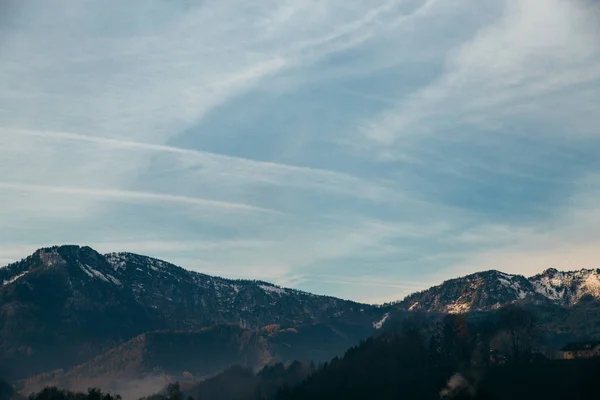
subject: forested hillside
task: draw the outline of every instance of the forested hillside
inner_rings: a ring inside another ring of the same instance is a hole
[[[485,317],[470,320],[465,316],[449,315],[437,323],[425,317],[415,317],[404,321],[396,328],[349,350],[342,359],[335,358],[306,380],[295,387],[283,388],[273,399],[279,400],[384,399],[502,399],[597,399],[600,388],[600,359],[582,360],[549,359],[543,353],[544,331],[540,329],[536,315],[521,307],[509,306]]]

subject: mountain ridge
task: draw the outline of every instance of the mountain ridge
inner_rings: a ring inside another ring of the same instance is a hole
[[[65,245],[46,247],[37,250],[31,255],[21,260],[0,268],[0,288],[15,282],[27,275],[32,268],[26,270],[21,266],[37,256],[48,267],[61,263],[56,253],[60,249],[79,250],[83,253],[90,252],[104,258],[115,273],[95,269],[84,263],[79,263],[82,272],[92,278],[122,286],[122,282],[116,276],[120,270],[129,268],[130,273],[135,266],[134,274],[148,274],[147,266],[156,273],[163,269],[170,275],[180,279],[185,275],[195,281],[205,279],[217,287],[224,284],[234,285],[230,288],[238,295],[241,286],[254,285],[269,295],[284,295],[295,294],[326,299],[346,301],[361,306],[365,304],[348,299],[341,299],[327,295],[318,295],[296,289],[285,288],[266,281],[247,279],[230,279],[189,270],[159,259],[130,252],[113,252],[101,254],[87,246]],[[509,274],[495,269],[477,272],[459,277],[447,279],[440,284],[408,295],[402,300],[393,303],[397,305],[406,305],[410,300],[421,297],[425,293],[435,292],[441,288],[467,283],[471,284],[484,283],[490,284],[494,278],[498,281],[488,289],[495,291],[498,282],[509,291],[499,298],[499,305],[517,300],[549,301],[555,304],[566,306],[575,304],[586,294],[600,299],[600,269],[584,269],[565,271],[560,271],[554,268],[548,268],[542,272],[528,277],[518,274]],[[458,297],[453,303],[446,306],[433,304],[425,307],[421,301],[415,300],[407,308],[413,310],[448,312],[454,313],[497,308],[496,303],[478,306],[470,301],[468,291],[462,293],[454,291]],[[133,287],[136,298],[143,296],[139,287]],[[217,290],[217,297],[226,297],[221,295]]]
[[[0,364],[13,365],[14,379],[62,368],[68,369],[104,352],[142,333],[163,330],[198,330],[205,327],[222,324],[235,324],[247,329],[257,330],[267,325],[277,324],[283,327],[297,328],[306,325],[340,322],[346,323],[350,330],[362,335],[365,327],[372,329],[373,322],[379,320],[384,312],[382,308],[327,296],[320,296],[281,287],[262,281],[232,280],[189,271],[164,261],[131,253],[111,253],[103,255],[86,246],[67,245],[42,248],[22,260],[0,269]]]

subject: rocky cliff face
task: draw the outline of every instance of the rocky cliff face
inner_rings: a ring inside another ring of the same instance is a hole
[[[431,288],[411,295],[398,304],[402,308],[409,310],[419,310],[432,312],[459,313],[474,311],[486,311],[496,309],[507,304],[517,302],[532,302],[540,304],[550,304],[569,307],[579,303],[583,299],[600,299],[600,270],[585,270],[565,272],[561,272],[554,269],[548,269],[542,273],[529,278],[519,275],[506,274],[496,270],[475,273],[467,276],[446,281],[440,285]]]

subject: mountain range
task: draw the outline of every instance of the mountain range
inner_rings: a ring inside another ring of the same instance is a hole
[[[546,329],[568,338],[600,335],[600,270],[584,270],[565,272],[549,269],[531,278],[494,271],[485,271],[446,281],[439,285],[407,296],[404,300],[385,306],[369,305],[280,287],[264,281],[226,279],[189,271],[164,261],[130,253],[101,254],[90,248],[71,245],[40,249],[25,259],[0,269],[0,376],[18,383],[20,390],[36,389],[47,384],[58,384],[69,387],[82,386],[101,381],[117,385],[119,380],[142,381],[151,377],[193,379],[208,377],[236,364],[255,370],[273,361],[327,361],[376,332],[386,324],[411,312],[425,312],[434,314],[489,312],[509,303],[520,302],[538,309]]]

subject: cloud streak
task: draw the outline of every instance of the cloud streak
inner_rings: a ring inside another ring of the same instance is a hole
[[[311,188],[318,188],[325,191],[332,191],[346,196],[361,197],[379,201],[385,197],[389,199],[398,196],[393,189],[348,174],[315,168],[294,166],[280,163],[261,161],[203,151],[181,148],[166,145],[146,143],[137,141],[116,139],[65,132],[39,131],[0,127],[0,133],[7,136],[40,138],[46,140],[54,140],[64,143],[74,142],[94,145],[100,149],[115,150],[122,150],[147,153],[164,153],[179,156],[179,162],[184,163],[189,170],[191,165],[198,169],[209,169],[215,174],[226,175],[230,178],[263,182],[278,185],[287,185]],[[356,190],[357,186],[363,189]]]
[[[0,189],[9,190],[19,192],[36,192],[42,194],[62,194],[72,196],[81,196],[116,201],[151,202],[179,204],[221,209],[236,211],[248,211],[274,213],[279,213],[278,211],[267,209],[246,204],[225,202],[206,199],[158,193],[140,192],[123,190],[101,189],[74,187],[61,187],[45,185],[33,185],[20,183],[0,182]]]

